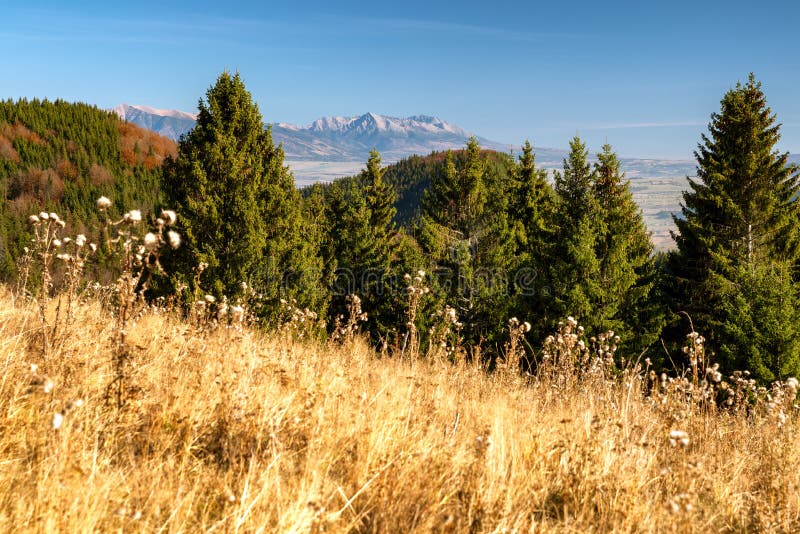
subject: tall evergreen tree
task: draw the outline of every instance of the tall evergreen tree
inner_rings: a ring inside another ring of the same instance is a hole
[[[697,180],[689,180],[690,191],[683,194],[682,217],[674,217],[679,232],[672,234],[678,247],[668,260],[669,283],[675,311],[686,311],[705,335],[727,369],[748,368],[764,381],[800,371],[800,353],[796,343],[784,343],[783,336],[798,329],[797,298],[797,284],[785,275],[798,260],[798,235],[800,231],[800,216],[797,199],[800,186],[795,168],[788,164],[788,154],[775,150],[781,134],[760,85],[751,74],[746,84],[739,83],[723,96],[720,113],[712,113],[708,136],[704,134],[695,154],[697,161]],[[766,305],[775,286],[781,288],[783,304]]]
[[[639,208],[620,169],[620,163],[610,145],[606,144],[597,156],[593,193],[598,209],[598,216],[595,221],[597,240],[595,249],[599,263],[599,278],[602,288],[598,301],[595,305],[595,320],[601,329],[612,329],[621,334],[624,346],[638,353],[656,340],[661,328],[662,316],[650,294],[653,289],[656,273],[652,242]]]
[[[516,262],[514,266],[514,279],[518,302],[516,306],[516,314],[533,324],[533,339],[542,335],[547,322],[550,305],[549,300],[549,257],[554,229],[553,218],[555,199],[553,190],[547,179],[547,170],[536,168],[535,155],[530,142],[526,141],[522,148],[522,153],[514,170],[512,186],[509,197],[509,220],[513,227],[516,240]]]
[[[380,245],[370,224],[371,214],[363,192],[355,182],[334,182],[327,192],[328,219],[332,245],[333,256],[331,260],[335,265],[337,276],[335,291],[337,301],[341,300],[339,307],[344,307],[344,297],[350,294],[357,294],[364,299],[368,289],[364,285],[364,277],[379,269],[385,268],[385,257],[380,252]]]
[[[596,249],[598,237],[595,222],[600,212],[592,190],[595,176],[588,161],[588,150],[577,135],[570,143],[570,154],[564,161],[563,172],[557,172],[555,177],[556,209],[554,219],[556,228],[550,274],[553,293],[553,310],[556,317],[573,316],[591,330],[601,327],[595,320],[595,304],[600,300],[603,289],[600,277],[600,262],[597,257]]]
[[[371,317],[368,327],[375,338],[387,342],[388,332],[398,326],[399,313],[405,299],[403,276],[406,272],[413,272],[419,269],[420,265],[408,265],[400,249],[400,243],[403,238],[399,233],[394,221],[397,211],[395,206],[398,196],[393,186],[386,181],[380,153],[373,147],[361,178],[363,183],[366,202],[370,215],[369,223],[377,244],[376,251],[378,258],[373,274],[368,281],[372,295],[373,302],[367,304]]]
[[[474,345],[483,341],[495,342],[502,331],[510,309],[508,294],[508,276],[513,254],[513,236],[507,219],[508,178],[493,170],[489,171],[477,140],[473,137],[468,141],[463,160],[457,167],[452,155],[448,154],[444,174],[432,178],[430,187],[423,198],[420,228],[420,244],[431,259],[437,272],[438,292],[441,298],[456,309],[465,326],[465,339]]]
[[[397,211],[395,207],[397,196],[391,185],[384,180],[384,169],[381,164],[381,155],[374,147],[370,153],[366,168],[362,174],[367,204],[370,211],[370,224],[376,232],[380,233],[384,240],[389,241],[395,230],[393,220]]]
[[[264,129],[261,115],[239,75],[224,72],[207,92],[205,101],[200,100],[197,124],[180,142],[177,158],[165,164],[164,181],[167,204],[177,209],[186,240],[175,259],[184,283],[192,284],[191,269],[201,262],[209,264],[201,279],[202,287],[216,294],[235,298],[241,294],[243,281],[263,294],[262,314],[269,323],[277,320],[280,309],[280,298],[296,299],[298,304],[323,312],[325,294],[318,290],[321,267],[317,253],[304,238],[301,201],[288,168],[284,166],[284,151],[274,144],[269,129]]]
[[[333,315],[346,315],[346,296],[352,293],[357,294],[361,299],[363,311],[367,312],[368,321],[365,327],[375,339],[384,338],[389,329],[396,326],[396,310],[399,305],[395,281],[403,276],[395,271],[396,230],[393,223],[395,194],[390,185],[384,181],[380,154],[373,149],[365,169],[355,180],[340,180],[331,185],[327,193],[328,219],[330,226],[330,263],[334,264],[336,276],[333,291]]]

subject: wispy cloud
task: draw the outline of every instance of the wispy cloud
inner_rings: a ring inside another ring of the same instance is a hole
[[[678,121],[672,122],[668,121],[664,122],[657,122],[620,123],[616,123],[596,125],[591,125],[585,126],[580,129],[587,130],[602,130],[625,129],[663,128],[680,127],[689,127],[704,126],[708,123],[697,121]]]
[[[87,42],[149,44],[166,45],[197,41],[240,41],[243,33],[278,29],[282,27],[279,23],[257,19],[246,19],[231,17],[211,17],[200,14],[193,14],[182,16],[144,16],[133,14],[123,17],[98,13],[77,13],[58,8],[48,9],[20,7],[16,9],[10,18],[0,22],[0,39],[13,39],[43,42]],[[43,24],[42,20],[48,20],[47,26]]]
[[[586,34],[559,32],[542,32],[538,31],[524,32],[511,30],[504,28],[485,25],[477,25],[433,20],[392,18],[356,18],[350,17],[344,22],[362,27],[382,28],[391,30],[471,36],[476,37],[486,37],[505,41],[528,42],[539,42],[545,39],[559,38],[564,39],[575,39],[592,37]]]

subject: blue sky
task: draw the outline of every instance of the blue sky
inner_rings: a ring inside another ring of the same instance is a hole
[[[797,23],[800,19],[800,1],[668,1],[476,2],[397,1],[393,3],[316,1],[286,2],[186,2],[0,1],[0,73],[0,98],[60,98],[111,107],[122,102],[191,111],[222,70],[239,71],[267,121],[306,124],[323,115],[357,115],[370,111],[391,116],[435,115],[496,141],[518,144],[529,138],[537,146],[564,147],[577,132],[595,152],[607,140],[622,155],[689,159],[723,93],[752,70],[763,83],[770,105],[783,124],[781,149],[800,153],[800,68]]]

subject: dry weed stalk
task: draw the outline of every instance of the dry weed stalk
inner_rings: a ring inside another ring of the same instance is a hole
[[[319,326],[317,323],[318,319],[317,313],[307,308],[298,308],[296,299],[287,300],[281,298],[281,304],[284,318],[279,326],[279,331],[288,336],[294,339],[300,340],[305,339],[313,339],[315,332]],[[338,333],[338,324],[334,334],[334,338]],[[364,317],[366,321],[366,313]]]
[[[434,359],[443,359],[449,361],[462,361],[465,357],[465,352],[462,346],[463,338],[459,335],[464,324],[459,321],[456,310],[447,304],[444,310],[440,310],[436,312],[435,316],[438,320],[434,325],[431,331],[428,357]]]
[[[509,341],[505,343],[503,361],[497,366],[502,370],[512,375],[520,373],[520,363],[525,354],[523,343],[525,334],[529,332],[532,326],[527,322],[520,322],[516,317],[512,317],[508,322],[509,328]]]
[[[572,317],[568,317],[566,321],[559,322],[557,332],[547,337],[544,342],[540,359],[536,364],[533,376],[537,382],[548,384],[554,391],[563,391],[578,387],[583,387],[608,395],[613,388],[624,386],[628,396],[636,383],[642,389],[640,373],[641,369],[636,365],[619,369],[615,361],[615,357],[620,339],[613,331],[607,331],[587,339],[584,328]]]
[[[115,305],[114,350],[112,361],[113,377],[106,390],[106,403],[113,399],[118,409],[126,403],[126,390],[129,377],[129,368],[133,354],[127,342],[130,325],[147,307],[143,294],[148,288],[154,273],[163,272],[159,259],[166,247],[177,249],[181,242],[180,235],[170,227],[176,223],[177,218],[175,212],[164,209],[156,220],[152,231],[141,232],[142,216],[140,210],[132,210],[125,213],[121,219],[113,221],[107,216],[111,201],[106,197],[100,197],[96,203],[100,212],[105,215],[102,232],[105,239],[105,249],[116,256],[119,262],[120,273],[115,283],[116,299]]]
[[[419,270],[414,277],[407,273],[403,276],[407,284],[406,291],[408,296],[407,300],[406,315],[406,334],[401,352],[402,356],[419,357],[420,342],[418,329],[416,324],[418,312],[422,297],[430,292],[429,287],[423,282],[426,275],[425,271]]]
[[[360,297],[354,294],[350,294],[345,297],[348,315],[346,321],[344,316],[340,314],[335,319],[334,327],[331,338],[332,340],[348,344],[352,343],[359,330],[359,324],[368,321],[367,313],[362,310]]]
[[[60,230],[64,229],[65,223],[56,213],[43,212],[36,215],[29,215],[28,220],[34,230],[34,237],[32,242],[33,254],[37,260],[37,264],[40,269],[41,280],[36,297],[38,306],[42,340],[42,353],[45,360],[49,359],[52,350],[51,341],[58,324],[57,320],[51,324],[47,316],[47,311],[53,287],[53,280],[52,276],[53,264],[57,251],[62,245],[59,235]],[[27,272],[25,276],[27,282]]]
[[[87,245],[87,239],[82,233],[73,238],[59,236],[66,224],[57,213],[42,212],[37,215],[29,215],[28,220],[34,231],[31,248],[25,247],[25,253],[18,262],[20,269],[20,277],[17,288],[17,294],[26,296],[34,293],[28,293],[27,286],[29,282],[32,268],[37,267],[41,280],[34,297],[38,306],[42,340],[42,353],[45,360],[54,352],[56,347],[62,345],[71,331],[75,320],[74,309],[83,277],[85,263],[89,255],[96,251],[96,245],[92,243]],[[57,267],[57,262],[64,263],[64,287],[56,293],[57,302],[54,316],[51,320],[48,316],[48,308],[55,290],[54,283],[54,272]],[[66,299],[66,310],[62,316],[63,299]]]

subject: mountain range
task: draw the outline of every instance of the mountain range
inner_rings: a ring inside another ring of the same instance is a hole
[[[404,118],[391,117],[367,112],[361,116],[345,117],[336,116],[319,118],[306,127],[284,123],[271,123],[274,142],[283,144],[287,160],[307,162],[365,162],[372,148],[377,148],[385,162],[394,162],[414,154],[427,154],[431,152],[462,148],[473,133],[436,117],[421,115]],[[123,104],[113,109],[122,119],[176,140],[194,127],[196,115],[181,111],[157,109],[145,106]],[[565,151],[537,148],[537,155],[544,163],[551,159],[560,163]],[[476,136],[483,148],[505,152],[510,150],[512,146]]]

